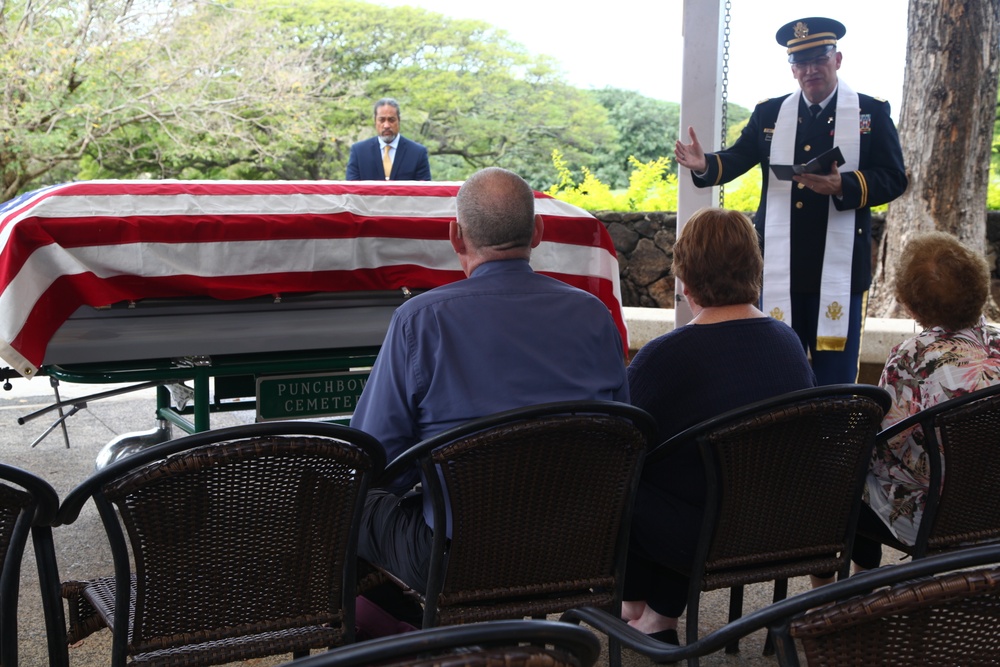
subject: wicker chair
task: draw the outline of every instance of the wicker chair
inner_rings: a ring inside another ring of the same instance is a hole
[[[444,530],[435,530],[426,594],[416,595],[424,605],[423,627],[552,614],[583,604],[620,610],[630,514],[645,451],[656,427],[648,413],[629,405],[606,401],[555,403],[504,412],[470,422],[418,443],[387,466],[385,479],[389,480],[419,462],[426,489],[433,501],[435,526],[444,527],[450,516],[452,533],[449,541]]]
[[[50,484],[30,472],[0,463],[0,558],[3,564],[0,580],[0,664],[4,667],[16,667],[18,660],[18,625],[17,620],[21,564],[29,533],[32,539],[39,579],[48,646],[49,663],[52,667],[68,665],[64,614],[59,592],[58,572],[54,550],[51,526],[58,508],[58,496]]]
[[[706,471],[706,505],[700,538],[691,572],[686,621],[687,643],[697,641],[700,592],[730,587],[730,622],[742,614],[744,584],[775,581],[774,601],[786,597],[788,577],[832,571],[847,577],[862,489],[875,436],[891,399],[885,391],[869,385],[830,385],[793,392],[737,409],[679,433],[649,454],[649,463],[668,458],[676,448],[699,444]],[[735,642],[727,652],[738,652]]]
[[[797,639],[810,666],[869,667],[876,665],[994,665],[1000,662],[1000,549],[1000,545],[985,545],[951,551],[897,565],[883,566],[792,597],[753,612],[685,646],[674,646],[655,641],[602,610],[591,608],[569,610],[561,620],[587,624],[621,639],[623,643],[658,663],[671,662],[707,655],[762,628],[769,628],[775,639],[777,663],[785,667],[800,666]],[[989,569],[955,572],[955,570],[991,565]]]
[[[822,608],[793,621],[789,629],[790,637],[800,640],[808,664],[865,667],[873,665],[996,665],[1000,659],[1000,566],[987,569],[957,572],[912,581]],[[791,657],[796,653],[790,648],[781,650],[789,665],[799,664]]]
[[[707,483],[703,523],[691,570],[686,619],[686,642],[697,641],[700,593],[730,587],[730,622],[742,614],[744,584],[774,580],[774,600],[786,597],[788,577],[828,572],[847,576],[864,478],[878,426],[891,400],[886,392],[873,386],[848,384],[803,389],[739,408],[687,429],[658,446],[647,457],[646,465],[665,460],[682,448],[699,446],[704,463]],[[726,652],[738,652],[737,641]]]
[[[996,456],[1000,446],[1000,385],[995,385],[935,405],[897,423],[878,434],[878,441],[889,440],[914,427],[922,429],[930,474],[930,481],[923,516],[914,545],[907,545],[895,539],[888,530],[871,537],[918,558],[931,553],[973,544],[1000,541],[1000,459]]]
[[[570,624],[538,620],[502,620],[427,629],[359,643],[287,663],[284,667],[366,667],[377,664],[381,667],[545,667],[589,667],[595,664],[600,654],[600,644],[593,633]]]
[[[62,585],[70,610],[70,641],[76,641],[102,627],[112,628],[112,666],[121,667],[126,663],[148,665],[211,665],[282,653],[297,655],[353,641],[357,533],[361,506],[371,480],[385,465],[381,446],[372,437],[348,427],[320,423],[275,422],[208,431],[160,444],[126,457],[97,472],[68,495],[59,510],[57,523],[72,524],[89,498],[93,498],[107,533],[114,561],[114,576]]]

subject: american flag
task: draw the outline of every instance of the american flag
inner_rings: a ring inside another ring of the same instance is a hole
[[[50,338],[81,304],[96,307],[154,297],[206,296],[229,300],[284,293],[416,289],[433,288],[465,277],[448,240],[448,221],[455,218],[455,196],[461,183],[276,181],[87,181],[54,186],[24,195],[0,207],[0,358],[27,378],[37,373]],[[606,304],[618,326],[627,352],[628,338],[622,311],[616,251],[603,224],[585,211],[536,192],[536,212],[544,217],[544,241],[532,252],[532,268],[596,295]]]

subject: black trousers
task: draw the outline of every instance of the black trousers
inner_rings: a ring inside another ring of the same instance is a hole
[[[389,571],[420,593],[425,593],[433,536],[431,528],[425,522],[422,509],[422,496],[418,494],[399,496],[383,489],[374,489],[369,492],[363,508],[359,535],[358,556]]]

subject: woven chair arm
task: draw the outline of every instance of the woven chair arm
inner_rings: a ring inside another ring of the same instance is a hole
[[[944,604],[966,598],[978,591],[995,590],[1000,584],[1000,571],[987,569],[961,572],[935,578],[904,583],[865,596],[861,596],[808,613],[791,624],[791,634],[795,637],[807,637],[820,636],[870,622],[874,619],[890,616],[919,608]]]
[[[426,456],[436,443],[436,438],[420,442],[409,448],[387,464],[385,468],[372,485],[381,488],[389,488],[401,492],[409,489],[416,483],[417,475],[417,461],[424,456]]]
[[[14,483],[26,489],[34,499],[36,506],[33,525],[53,525],[59,505],[58,495],[52,486],[45,480],[32,473],[17,467],[0,463],[0,478]]]
[[[61,596],[66,599],[69,612],[67,640],[69,644],[77,643],[93,633],[106,627],[105,623],[96,610],[84,596],[83,592],[88,583],[83,581],[67,581],[62,584],[61,591]]]

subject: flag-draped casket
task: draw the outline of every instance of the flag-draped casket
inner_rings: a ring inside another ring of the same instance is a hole
[[[82,309],[100,309],[116,304],[143,304],[143,300],[197,298],[220,304],[263,298],[275,301],[302,294],[346,294],[424,290],[465,277],[448,240],[448,221],[455,218],[455,197],[460,183],[370,182],[92,181],[58,185],[24,195],[0,207],[0,358],[23,376],[33,376],[48,360],[50,340]],[[545,237],[530,259],[534,269],[597,295],[609,308],[627,345],[615,250],[605,227],[587,212],[536,192],[536,210],[545,220]],[[105,345],[110,359],[127,348],[114,335],[92,334],[90,344]],[[322,336],[315,347],[337,347],[336,336]],[[203,344],[210,354],[211,345],[227,345],[208,333]],[[164,356],[155,344],[146,357]],[[238,335],[253,338],[255,332],[243,330]],[[198,331],[184,330],[183,335],[198,337]],[[281,346],[271,339],[265,347]]]

